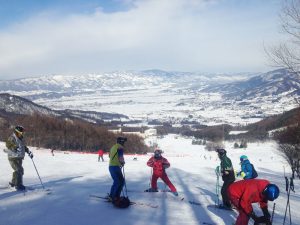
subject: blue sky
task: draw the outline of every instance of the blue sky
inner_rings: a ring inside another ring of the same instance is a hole
[[[50,0],[0,0],[0,79],[8,79],[33,76],[57,74],[84,74],[120,70],[132,70],[159,69],[173,71],[228,72],[264,72],[272,69],[264,52],[264,46],[276,44],[281,38],[278,14],[281,7],[281,0]]]

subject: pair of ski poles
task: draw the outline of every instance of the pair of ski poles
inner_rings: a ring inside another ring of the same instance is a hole
[[[292,190],[294,193],[294,188],[293,177],[290,178],[290,182],[289,180],[285,175],[286,187],[287,197],[287,201],[285,213],[283,224],[284,225],[286,220],[287,214],[287,210],[289,210],[289,213],[290,225],[292,224],[291,212],[290,205],[290,191]]]

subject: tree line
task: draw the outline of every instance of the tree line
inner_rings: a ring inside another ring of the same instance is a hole
[[[112,133],[105,127],[78,120],[73,120],[35,114],[30,116],[24,115],[15,115],[12,117],[4,119],[3,116],[0,121],[0,140],[5,141],[11,134],[15,125],[22,125],[25,129],[26,144],[29,146],[52,149],[87,152],[95,152],[102,148],[105,151],[109,151],[112,146],[116,143],[116,138],[119,136],[126,136],[128,140],[125,145],[126,153],[146,153],[149,149],[144,143],[143,138],[136,135],[131,135],[119,133]]]

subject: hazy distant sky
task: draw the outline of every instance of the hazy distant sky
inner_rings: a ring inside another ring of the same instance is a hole
[[[276,43],[281,38],[278,14],[280,10],[282,1],[278,0],[0,0],[0,79],[7,79],[32,76],[59,74],[81,74],[105,72],[119,70],[132,70],[159,69],[171,71],[234,72],[263,72],[272,69],[269,65],[263,46]]]

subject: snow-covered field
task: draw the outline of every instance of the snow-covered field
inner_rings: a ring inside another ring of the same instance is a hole
[[[222,225],[232,225],[238,213],[207,207],[207,205],[215,203],[216,197],[215,191],[216,185],[215,167],[220,164],[216,152],[206,152],[203,146],[191,144],[191,139],[170,135],[157,141],[171,165],[167,172],[170,179],[176,187],[180,196],[184,197],[183,201],[169,193],[144,193],[143,190],[149,187],[151,169],[145,165],[150,156],[138,156],[138,160],[134,160],[132,155],[125,155],[126,164],[125,169],[126,181],[129,199],[133,201],[156,204],[159,208],[151,208],[144,206],[131,206],[126,209],[117,209],[110,204],[97,199],[89,198],[90,193],[105,196],[109,192],[112,181],[108,171],[108,159],[106,154],[104,162],[97,162],[97,155],[73,153],[66,154],[59,152],[55,152],[55,156],[51,155],[50,150],[30,148],[34,153],[34,160],[45,187],[53,190],[50,195],[38,190],[23,193],[4,188],[0,188],[0,225],[91,225],[100,224],[111,225],[115,224],[130,225],[145,225],[158,224],[177,225],[188,224],[193,225],[207,223]],[[287,195],[285,190],[284,169],[289,177],[290,171],[285,161],[276,150],[276,144],[272,142],[266,143],[249,143],[247,149],[233,149],[233,143],[225,143],[228,155],[232,159],[235,169],[239,170],[239,155],[246,154],[255,166],[259,174],[259,178],[266,178],[280,187],[281,193],[276,202],[276,208],[273,224],[282,224],[287,200]],[[40,188],[40,182],[30,158],[26,156],[24,163],[24,185]],[[300,216],[297,212],[297,208],[300,207],[299,180],[295,180],[295,193],[291,193],[290,205],[293,224],[300,224]],[[0,150],[0,187],[6,186],[10,180],[12,171],[6,157],[5,153]],[[193,200],[201,203],[201,206],[188,204],[188,200]],[[261,213],[257,205],[253,205],[258,214]],[[159,181],[159,188],[164,189],[165,185]],[[4,149],[4,143],[0,143],[0,149]],[[273,204],[271,201],[268,208],[272,209]]]

